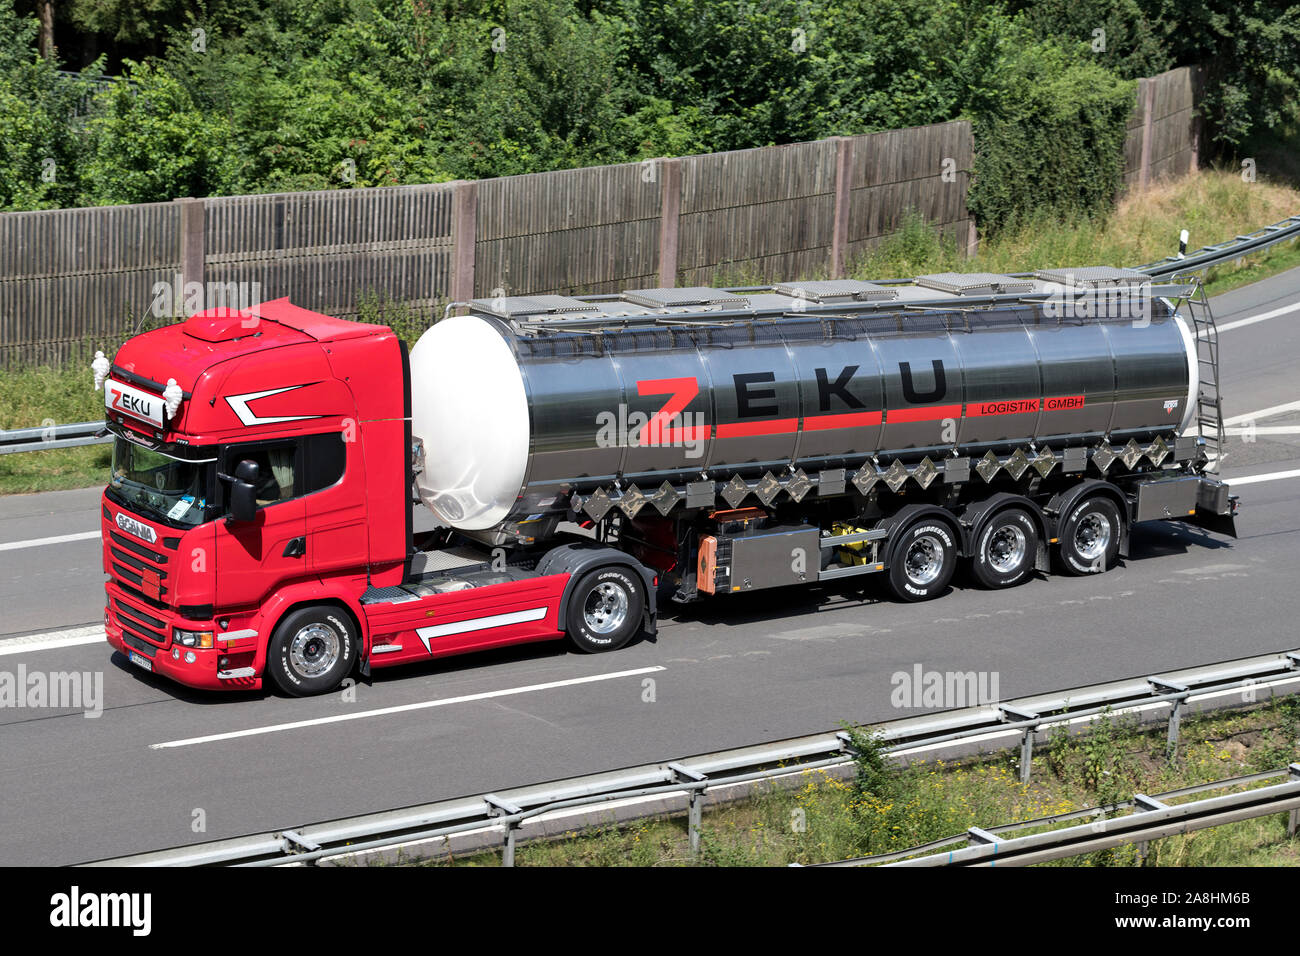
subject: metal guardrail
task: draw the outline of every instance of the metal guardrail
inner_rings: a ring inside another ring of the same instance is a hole
[[[1172,256],[1134,268],[1155,278],[1163,278],[1179,273],[1196,272],[1239,259],[1279,243],[1300,238],[1300,214],[1243,235],[1239,235],[1219,243],[1205,246],[1185,256]]]
[[[1241,776],[1152,795],[1137,794],[1129,800],[991,828],[972,827],[964,834],[891,853],[812,865],[820,867],[845,867],[877,865],[919,867],[950,866],[1020,866],[1077,856],[1125,844],[1139,843],[1143,858],[1148,841],[1290,810],[1287,833],[1293,836],[1300,825],[1300,764],[1292,764],[1286,769]],[[1277,785],[1171,806],[1165,802],[1198,793],[1247,785],[1280,777],[1288,779]],[[1075,819],[1089,819],[1088,823],[1005,840],[997,839],[1001,834],[1051,825]],[[968,846],[946,852],[919,855],[964,841]],[[1120,810],[1134,811],[1129,816],[1113,817]]]
[[[100,861],[90,864],[119,866],[274,865],[304,863],[473,833],[497,833],[503,842],[503,863],[511,866],[521,829],[555,821],[577,808],[594,808],[622,801],[634,818],[662,814],[662,798],[686,799],[692,852],[698,850],[705,793],[850,765],[855,755],[848,733],[828,733],[400,809]],[[1132,713],[1149,719],[1167,708],[1168,740],[1176,743],[1181,713],[1191,703],[1210,710],[1216,699],[1229,694],[1234,705],[1287,685],[1300,686],[1300,654],[1297,650],[970,708],[888,722],[875,728],[888,753],[909,758],[943,754],[959,747],[993,751],[1020,742],[1022,779],[1027,779],[1035,733],[1048,726],[1087,722],[1096,715]],[[655,807],[641,810],[636,804],[653,802]]]
[[[6,454],[64,448],[107,443],[113,441],[113,436],[104,432],[106,422],[98,421],[11,430],[7,431],[0,430],[0,454]]]

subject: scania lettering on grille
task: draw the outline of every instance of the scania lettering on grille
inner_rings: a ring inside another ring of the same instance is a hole
[[[158,538],[154,529],[122,513],[118,513],[115,520],[117,525],[121,530],[150,543],[155,543]]]

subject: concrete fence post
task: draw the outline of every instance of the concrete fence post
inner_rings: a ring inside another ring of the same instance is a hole
[[[677,279],[682,179],[681,158],[670,158],[659,161],[660,172],[661,212],[658,266],[660,287],[674,288]]]
[[[1139,177],[1139,189],[1145,189],[1150,179],[1150,173],[1154,118],[1154,106],[1156,78],[1144,78],[1139,80],[1139,100],[1142,104],[1143,116]]]
[[[855,140],[851,137],[836,137],[834,213],[832,233],[830,272],[832,278],[844,278],[847,273],[847,249],[849,238],[849,224],[852,178],[854,163]]]
[[[453,244],[449,296],[452,302],[467,302],[475,297],[475,262],[477,235],[477,183],[472,181],[458,181],[453,184],[451,224]]]
[[[201,287],[205,282],[205,260],[206,204],[203,199],[189,198],[180,198],[173,201],[180,205],[179,256],[182,288],[173,291],[178,304],[185,300],[185,289],[192,283],[198,283]]]

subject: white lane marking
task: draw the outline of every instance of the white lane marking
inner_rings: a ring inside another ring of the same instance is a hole
[[[470,619],[438,625],[417,628],[417,634],[429,653],[430,643],[433,638],[539,620],[545,617],[549,607],[543,607]]]
[[[59,631],[28,635],[11,638],[0,638],[0,656],[6,656],[37,651],[106,642],[106,636],[102,625],[91,625]]]
[[[1268,407],[1254,412],[1237,415],[1224,419],[1224,426],[1239,425],[1252,420],[1256,420],[1291,411],[1300,410],[1300,401],[1291,402]]]
[[[35,547],[99,538],[102,532],[97,531],[78,533],[12,542],[0,543],[0,551],[14,550]]]
[[[1251,325],[1293,312],[1300,310],[1300,301],[1290,305],[1224,324],[1217,325],[1217,331],[1221,333],[1230,330]],[[1204,337],[1205,330],[1201,330],[1200,337]]]
[[[1291,478],[1300,477],[1300,469],[1233,478],[1222,478],[1232,488],[1243,485]]]
[[[377,709],[373,710],[291,722],[243,730],[151,744],[149,749],[166,749],[265,734],[360,719],[409,712],[461,703],[472,702],[653,673],[665,670],[665,666],[651,666],[643,668],[544,683]]]
[[[1228,426],[1225,421],[1224,433],[1225,437],[1237,437],[1273,435],[1289,435],[1300,434],[1300,426]],[[1187,435],[1193,437],[1199,436],[1199,428],[1188,429]]]

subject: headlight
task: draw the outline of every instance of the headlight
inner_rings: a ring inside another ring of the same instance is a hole
[[[213,631],[188,631],[177,628],[174,632],[174,640],[184,647],[213,648]]]

